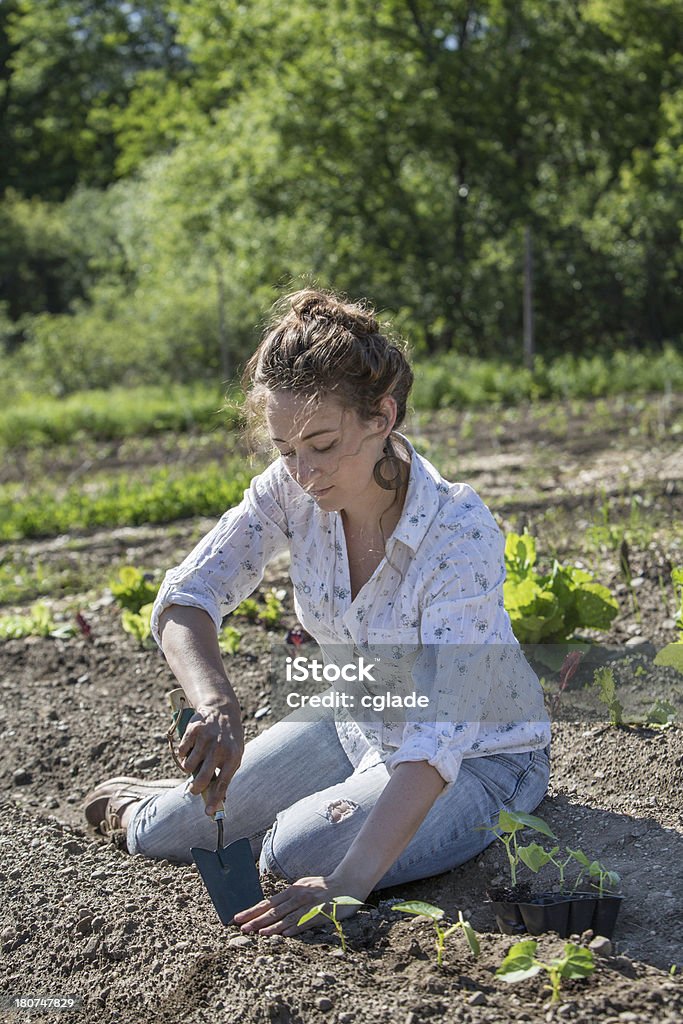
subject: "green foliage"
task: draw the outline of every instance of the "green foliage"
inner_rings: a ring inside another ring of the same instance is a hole
[[[150,638],[151,630],[151,617],[153,606],[153,600],[152,602],[142,605],[137,613],[124,606],[121,617],[123,629],[134,637],[142,647],[146,641]]]
[[[522,535],[511,533],[506,538],[505,551],[506,579],[504,585],[504,601],[517,639],[524,643],[561,643],[571,638],[578,628],[607,629],[618,612],[617,602],[606,587],[596,582],[591,573],[573,566],[563,566],[555,559],[551,572],[543,575],[535,571],[536,547],[534,539],[526,532]]]
[[[228,428],[236,426],[237,416],[235,409],[220,411],[221,399],[217,389],[195,386],[182,386],[84,391],[59,399],[31,395],[7,409],[0,410],[0,445],[9,449],[60,444],[86,437],[102,441],[153,435],[167,431],[178,433],[197,429]]]
[[[438,966],[442,966],[445,940],[458,929],[462,929],[471,952],[476,958],[480,952],[480,946],[476,934],[469,921],[464,918],[462,912],[458,910],[458,921],[446,928],[440,927],[445,914],[442,909],[428,903],[420,901],[409,901],[393,905],[393,910],[430,918],[434,926],[436,935],[435,942]]]
[[[679,604],[676,615],[676,623],[679,633],[679,641],[667,645],[658,652],[654,661],[656,665],[672,667],[683,674],[683,566],[673,568],[671,575],[672,580]]]
[[[667,728],[675,723],[677,716],[677,709],[669,702],[660,698],[657,698],[645,716],[645,724],[660,728]]]
[[[168,522],[192,516],[217,516],[240,502],[251,477],[244,471],[243,463],[236,460],[231,463],[208,463],[200,470],[176,474],[164,468],[149,473],[141,480],[123,475],[116,477],[108,476],[96,486],[92,482],[87,492],[81,486],[72,486],[62,491],[44,486],[23,494],[15,484],[0,488],[0,540],[50,536],[69,531],[100,526],[118,526]]]
[[[219,647],[222,652],[231,655],[235,655],[239,650],[242,634],[235,628],[231,626],[225,626],[220,632],[218,637]]]
[[[233,615],[244,617],[253,622],[257,621],[271,627],[277,627],[280,623],[283,611],[282,599],[285,595],[285,591],[272,589],[267,592],[263,603],[253,598],[246,598],[234,610]]]
[[[554,959],[548,964],[535,958],[538,944],[536,940],[525,940],[514,944],[495,973],[506,983],[515,983],[534,976],[541,970],[545,970],[549,975],[551,996],[551,1005],[560,1001],[560,988],[563,979],[583,978],[589,976],[595,968],[593,951],[567,941],[564,948],[564,956]]]
[[[617,696],[616,689],[616,682],[613,669],[606,665],[605,667],[596,669],[594,673],[593,684],[598,690],[600,701],[606,705],[610,715],[610,722],[612,725],[619,726],[623,725],[623,707]]]
[[[517,868],[521,860],[525,862],[520,854],[520,849],[516,834],[527,827],[551,838],[556,837],[545,821],[539,817],[522,812],[512,812],[501,808],[496,821],[484,826],[478,826],[477,830],[491,831],[504,845],[508,859],[511,877],[511,883],[514,887],[517,882]]]
[[[362,906],[364,902],[349,896],[334,897],[330,902],[332,907],[330,914],[324,909],[327,904],[323,903],[316,905],[299,918],[297,923],[299,926],[312,919],[319,914],[327,918],[332,921],[334,925],[341,944],[342,951],[346,952],[346,943],[341,924],[337,917],[337,907],[351,905]]]
[[[119,606],[135,614],[141,611],[143,607],[154,601],[159,587],[152,582],[152,576],[132,566],[124,566],[119,570],[118,579],[110,582],[110,589]]]
[[[30,609],[27,614],[13,614],[0,617],[0,640],[18,639],[30,636],[61,638],[69,637],[75,633],[74,627],[68,624],[58,625],[54,622],[50,610],[47,605],[42,602],[36,602]]]

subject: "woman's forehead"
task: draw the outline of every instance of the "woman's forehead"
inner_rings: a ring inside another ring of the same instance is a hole
[[[320,400],[296,394],[290,391],[270,391],[266,401],[266,417],[270,434],[274,440],[289,440],[294,436],[306,437],[312,433],[339,430],[347,418],[348,412],[338,400],[330,395],[323,396]]]

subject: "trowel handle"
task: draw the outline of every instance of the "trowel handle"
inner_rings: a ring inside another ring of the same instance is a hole
[[[167,697],[171,706],[173,717],[173,727],[181,740],[187,727],[195,712],[189,703],[187,697],[182,688],[178,687],[167,693]],[[217,811],[212,815],[214,821],[222,820],[225,815],[225,809],[222,803]],[[206,805],[208,798],[206,788],[201,794]]]

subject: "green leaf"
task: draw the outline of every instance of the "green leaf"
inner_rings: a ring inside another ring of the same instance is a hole
[[[523,863],[531,870],[536,873],[550,861],[551,857],[539,844],[533,843],[527,846],[518,848],[518,854]]]
[[[480,953],[480,945],[476,934],[469,921],[465,920],[460,910],[458,913],[459,919],[459,923],[463,931],[470,950],[476,958]]]
[[[579,850],[572,850],[567,847],[567,852],[584,867],[588,869],[590,865],[589,859],[583,851]]]
[[[537,945],[536,940],[525,940],[513,945],[495,973],[508,983],[513,983],[534,976],[541,970],[541,966],[534,962]]]
[[[618,613],[618,605],[615,598],[611,594],[608,588],[596,582],[588,582],[583,584],[576,594],[576,607],[579,617],[579,625],[583,627],[607,630]]]
[[[647,713],[645,719],[646,724],[661,725],[663,726],[673,724],[677,715],[677,709],[669,702],[658,698]]]
[[[675,642],[667,645],[658,652],[654,660],[654,664],[660,666],[672,667],[683,674],[683,642]]]
[[[545,821],[539,817],[522,812],[512,812],[501,810],[499,816],[500,824],[504,831],[509,832],[517,831],[521,827],[531,828],[553,839],[557,838]],[[514,827],[504,827],[503,821],[514,824]]]
[[[595,968],[593,950],[570,943],[565,943],[565,955],[563,959],[552,961],[563,978],[577,978],[586,977],[592,973]]]
[[[428,903],[419,901],[408,901],[401,904],[397,904],[393,906],[393,910],[399,910],[408,913],[427,916],[435,920],[441,920],[445,914],[443,910]]]
[[[341,896],[333,899],[332,902],[336,904],[343,905],[357,905],[359,906],[364,904],[364,902],[350,896]]]
[[[324,909],[325,904],[322,903],[315,906],[308,911],[297,921],[297,925],[300,925],[312,919]]]

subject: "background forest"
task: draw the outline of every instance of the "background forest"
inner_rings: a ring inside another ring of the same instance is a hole
[[[4,364],[0,395],[24,390],[60,396],[83,388],[227,378],[252,348],[264,312],[281,291],[307,280],[369,298],[408,337],[418,358],[448,351],[521,364],[525,235],[533,244],[536,350],[546,361],[563,354],[611,356],[619,347],[672,355],[683,329],[683,4],[678,0],[282,0],[145,0],[4,0],[0,6],[0,182],[0,350]]]

